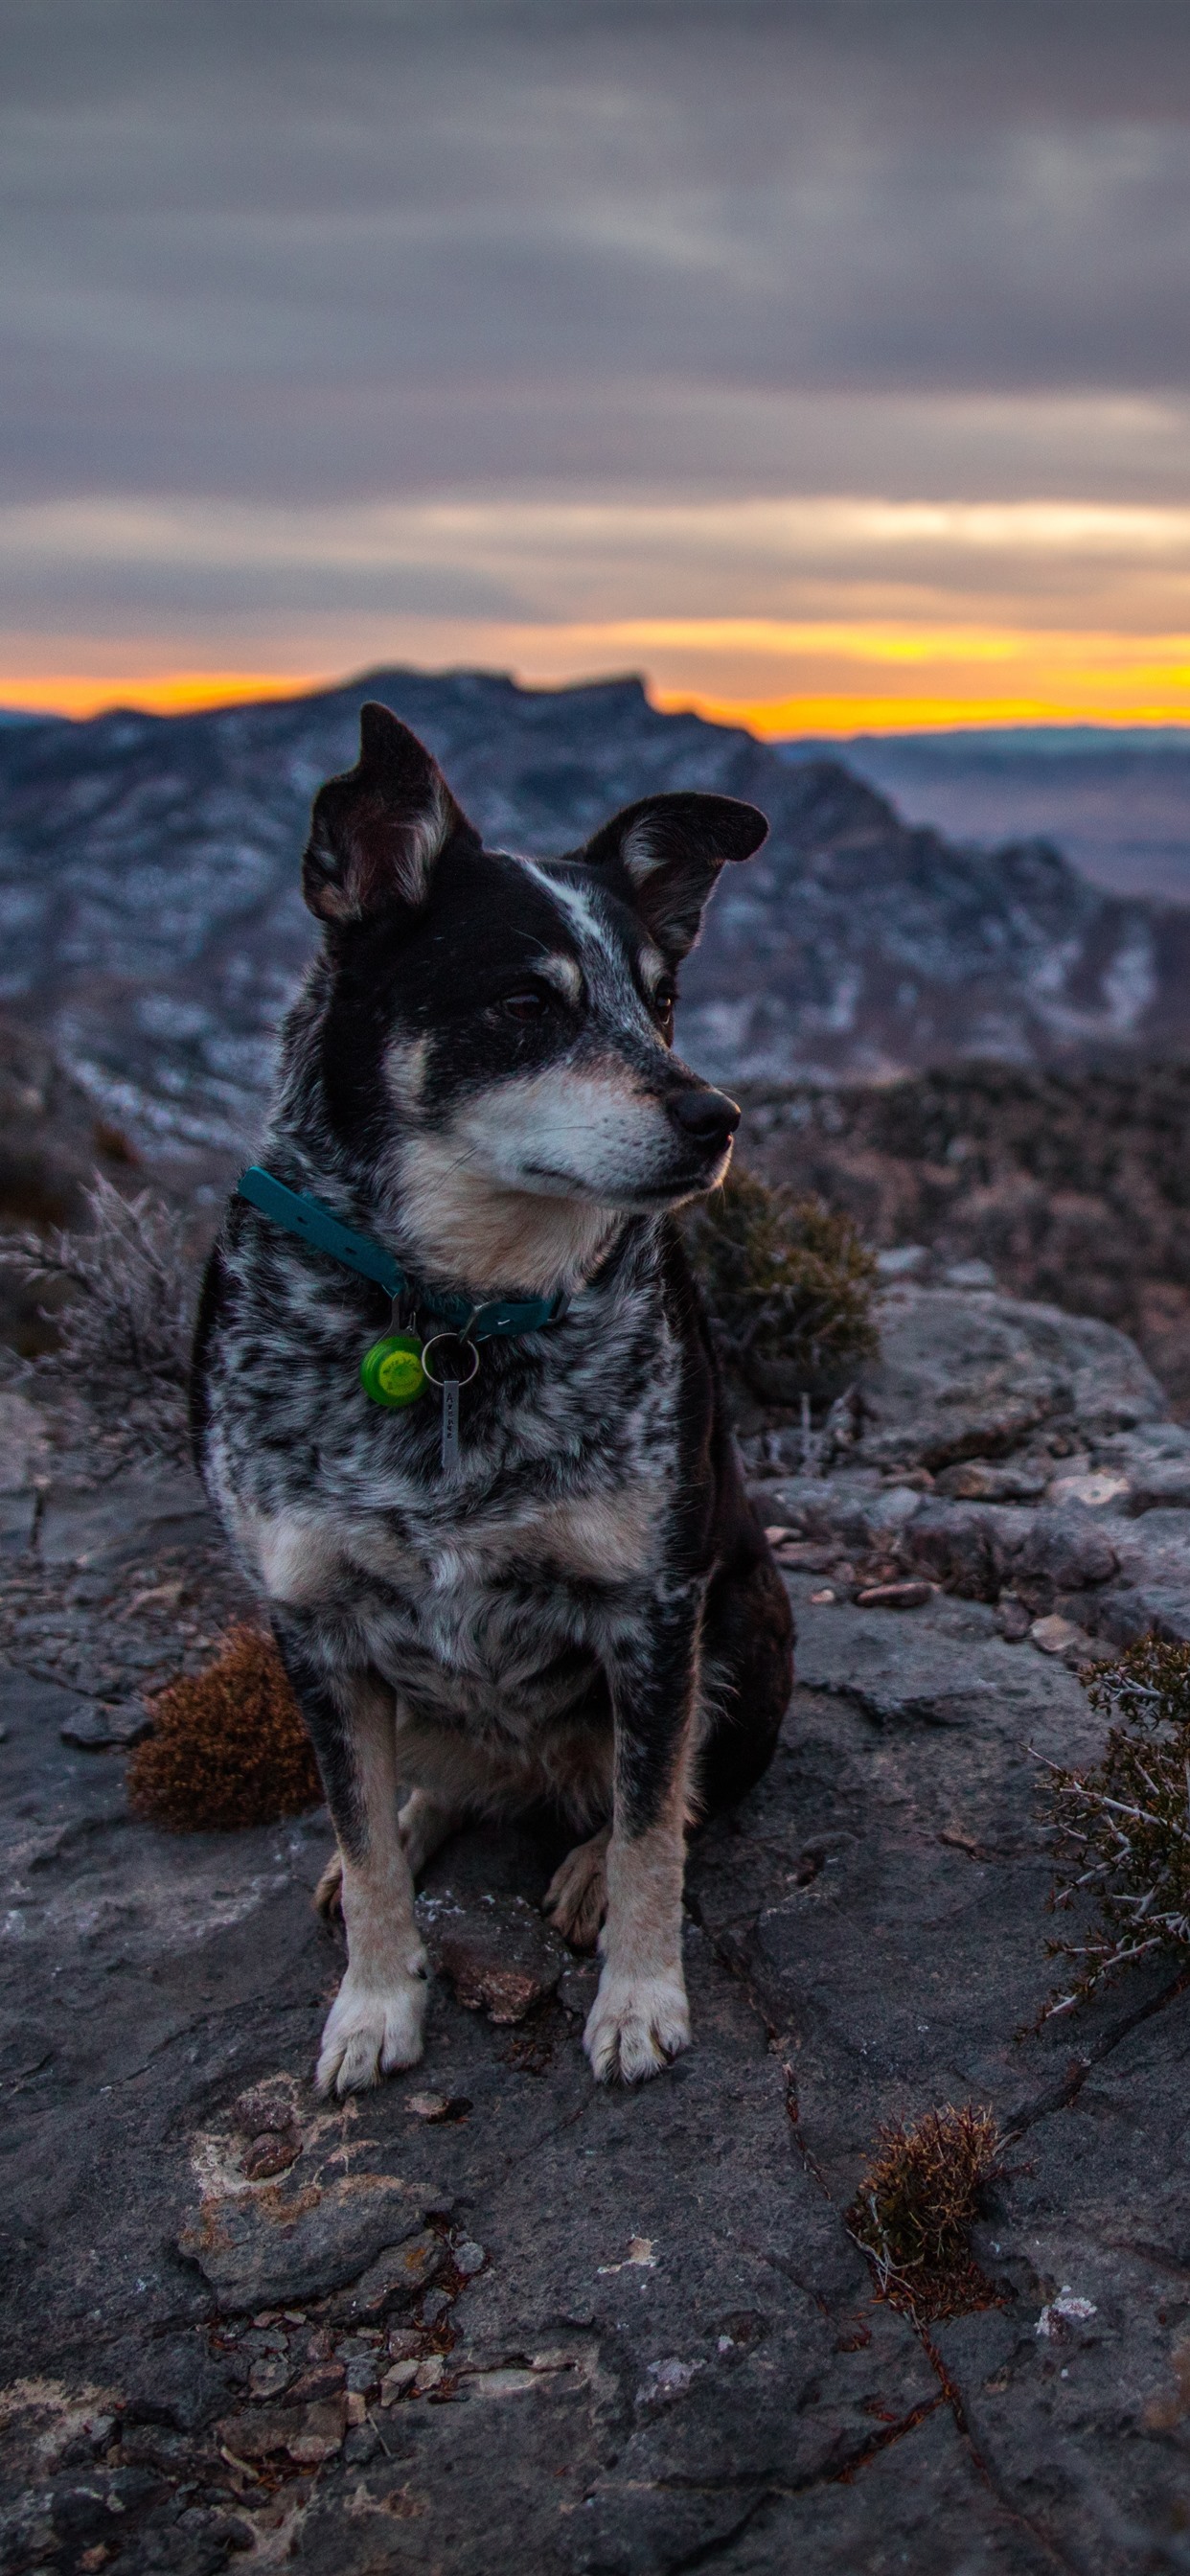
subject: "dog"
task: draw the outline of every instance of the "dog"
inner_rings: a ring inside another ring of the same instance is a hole
[[[687,1831],[749,1790],[770,1763],[792,1684],[792,1622],[786,1593],[741,1480],[710,1333],[671,1212],[722,1181],[741,1112],[672,1053],[675,977],[723,864],[747,860],[768,829],[753,806],[708,793],[654,794],[620,812],[582,848],[550,862],[485,849],[428,752],[388,709],[364,706],[358,763],[316,795],[302,885],[324,940],[286,1021],[258,1186],[271,1206],[233,1196],[204,1280],[195,1344],[191,1418],[196,1460],[238,1560],[261,1596],[316,1753],[339,1847],[320,1894],[342,1905],[349,1961],[321,2039],[318,2090],[345,2096],[420,2058],[428,1967],[414,1912],[414,1881],[436,1848],[466,1821],[548,1807],[582,1837],[554,1876],[544,1906],[572,1944],[600,1947],[603,1968],[583,2039],[596,2078],[648,2078],[690,2041],[680,1943]],[[416,1312],[426,1342],[406,1331],[401,1361],[425,1392],[387,1410],[360,1380],[367,1347]],[[275,1213],[295,1206],[340,1249],[301,1239]],[[405,1285],[399,1313],[387,1264]]]

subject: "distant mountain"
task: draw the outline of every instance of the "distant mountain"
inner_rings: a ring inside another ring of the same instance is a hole
[[[724,1081],[873,1077],[973,1056],[1040,1063],[1122,1048],[1154,1054],[1190,1051],[1190,911],[1106,896],[1084,881],[1052,846],[1030,838],[982,855],[905,824],[884,797],[832,757],[791,762],[745,733],[654,711],[636,679],[548,692],[525,691],[497,675],[392,670],[302,698],[169,718],[121,712],[80,724],[57,719],[0,728],[0,1002],[44,1030],[103,1107],[139,1137],[238,1148],[252,1133],[268,1078],[276,1021],[311,949],[314,930],[298,895],[298,859],[313,789],[355,757],[359,703],[380,696],[428,741],[489,841],[539,854],[573,847],[616,806],[657,788],[708,788],[752,799],[769,814],[772,835],[757,860],[723,879],[706,938],[687,968],[680,1043],[693,1062]]]
[[[1190,727],[1023,726],[852,738],[844,743],[805,739],[777,746],[790,759],[842,758],[856,774],[895,799],[909,820],[928,822],[949,835],[990,844],[1037,832],[1055,840],[1081,873],[1110,891],[1190,902]]]

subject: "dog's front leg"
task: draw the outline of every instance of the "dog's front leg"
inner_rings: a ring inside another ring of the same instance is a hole
[[[342,1906],[348,1944],[348,1967],[323,2032],[317,2071],[318,2092],[345,2094],[375,2085],[382,2075],[416,2062],[422,2054],[428,1960],[415,1924],[413,1879],[398,1823],[394,1694],[368,1671],[327,1672],[310,1652],[296,1622],[276,1620],[276,1639],[313,1741],[342,1856]]]
[[[583,2044],[598,2079],[636,2081],[651,2075],[689,2044],[690,2029],[681,1952],[685,1837],[698,1722],[698,1671],[703,1585],[683,1583],[660,1600],[652,1594],[606,1656],[615,1720],[614,1824],[607,1856],[607,1915],[600,1941],[603,1963],[599,1989],[586,2026]]]

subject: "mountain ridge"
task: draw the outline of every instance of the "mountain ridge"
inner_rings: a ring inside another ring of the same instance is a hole
[[[359,704],[380,696],[425,738],[488,840],[537,855],[575,848],[615,807],[664,788],[702,788],[755,801],[770,815],[770,839],[746,870],[727,871],[686,974],[679,1043],[694,1063],[722,1081],[884,1079],[931,1064],[979,1056],[1037,1064],[1116,1050],[1169,1055],[1190,1047],[1190,909],[1107,894],[1082,879],[1052,843],[1025,838],[990,852],[958,847],[927,826],[907,824],[881,792],[831,756],[793,764],[747,732],[653,709],[634,675],[538,691],[488,672],[422,673],[397,667],[305,694],[167,716],[125,711],[0,728],[0,1002],[47,1034],[73,1072],[141,1140],[236,1148],[250,1139],[269,1078],[274,1028],[315,941],[297,881],[308,803],[322,778],[355,759]]]
[[[856,736],[829,744],[814,736],[788,740],[775,747],[792,762],[835,756],[897,804],[906,819],[927,820],[947,836],[991,846],[1008,841],[1023,831],[1055,840],[1079,873],[1107,892],[1183,902],[1190,900],[1190,727],[1022,726],[966,728]]]

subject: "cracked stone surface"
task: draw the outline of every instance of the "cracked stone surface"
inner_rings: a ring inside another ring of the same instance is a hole
[[[1190,2226],[1185,2178],[1190,1999],[1176,1960],[1155,1963],[1072,2018],[1031,2030],[1051,1985],[1036,1758],[1091,1759],[1101,1738],[1069,1655],[1038,1653],[1028,1623],[1059,1608],[1085,1647],[1147,1586],[1190,1614],[1190,1511],[1176,1501],[1190,1441],[1155,1410],[1136,1354],[1109,1349],[1096,1387],[1084,1331],[1021,1308],[994,1319],[1014,1348],[1042,1344],[1049,1393],[965,1495],[935,1483],[939,1416],[903,1350],[858,1441],[832,1460],[766,1459],[765,1518],[791,1530],[801,1681],[775,1764],[753,1797],[692,1849],[686,1946],[695,2048],[639,2094],[597,2092],[580,2049],[594,1970],[560,1948],[535,1912],[560,1846],[528,1827],[463,1835],[437,1857],[419,1903],[437,1968],[423,2064],[347,2107],[319,2105],[309,2075],[342,1949],[309,1902],[330,1838],[323,1813],[236,1835],[164,1836],[128,1815],[123,1748],[146,1687],[203,1657],[242,1602],[192,1484],[175,1468],[89,1476],[39,1392],[14,1411],[1,1567],[5,1932],[0,2568],[210,2576],[227,2565],[476,2576],[674,2576],[709,2565],[734,2575],[1137,2576],[1184,2565],[1190,2514]],[[885,2304],[843,2221],[879,2123],[951,2101],[993,2104],[1012,2142],[975,2248],[997,2303],[924,2331]],[[987,1422],[1002,1352],[953,1326],[954,1417]],[[881,1568],[922,1570],[920,1607],[859,1606]],[[901,1305],[905,1333],[932,1349],[927,1292]],[[1097,1476],[1094,1501],[1054,1497],[1054,1484]]]

